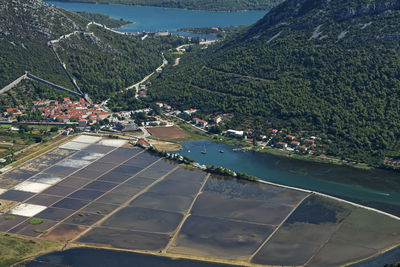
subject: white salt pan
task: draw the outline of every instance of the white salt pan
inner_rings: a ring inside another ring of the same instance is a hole
[[[104,139],[99,142],[100,145],[115,147],[119,147],[127,143],[129,141],[125,140],[120,140],[108,139]]]
[[[56,165],[60,166],[76,168],[80,168],[91,163],[90,161],[82,160],[68,159],[66,159],[62,161],[56,164]]]
[[[57,183],[62,180],[62,178],[49,174],[40,174],[36,176],[35,176],[28,180],[31,182],[34,182],[48,184],[53,185]]]
[[[27,192],[38,193],[46,189],[51,186],[50,184],[46,184],[34,182],[29,181],[25,181],[17,185],[13,188],[14,190],[23,191]]]
[[[44,206],[31,204],[21,204],[11,210],[10,213],[14,215],[24,216],[28,217],[32,217],[36,215],[46,209],[48,207]]]
[[[89,144],[77,142],[72,141],[70,142],[69,142],[59,147],[59,148],[73,150],[81,150],[89,146]]]
[[[73,139],[74,142],[78,142],[90,144],[93,144],[97,142],[103,138],[100,137],[84,135],[80,135],[82,136],[78,136],[77,138]]]

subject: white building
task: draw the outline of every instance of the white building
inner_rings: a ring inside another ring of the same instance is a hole
[[[227,130],[226,135],[237,137],[238,137],[242,138],[244,135],[244,131],[231,130]]]

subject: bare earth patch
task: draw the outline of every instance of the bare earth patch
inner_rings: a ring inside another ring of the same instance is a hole
[[[177,151],[181,149],[183,147],[179,144],[168,142],[156,140],[149,140],[149,141],[153,147],[154,146],[157,150],[162,151]]]
[[[162,126],[158,127],[152,127],[147,129],[152,135],[158,138],[163,139],[175,139],[189,137],[189,135],[184,131],[182,129],[175,125],[176,126],[166,127]]]
[[[15,207],[19,204],[19,202],[7,200],[0,200],[0,214],[5,213],[11,209]]]
[[[60,224],[49,233],[46,234],[42,237],[48,240],[59,242],[67,242],[73,239],[86,229],[85,227],[77,225],[67,224]]]

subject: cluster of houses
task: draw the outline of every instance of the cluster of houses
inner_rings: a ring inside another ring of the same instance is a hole
[[[7,108],[5,112],[1,115],[5,118],[10,118],[8,119],[23,115],[23,112],[17,108]]]
[[[138,98],[145,98],[147,97],[147,93],[146,86],[145,84],[141,84],[139,85]]]
[[[108,117],[110,113],[100,108],[98,104],[92,105],[90,104],[82,98],[79,99],[79,101],[72,101],[69,97],[63,98],[63,102],[59,102],[55,100],[46,100],[34,101],[33,104],[37,109],[42,111],[43,115],[47,117],[49,120],[58,122],[67,123],[71,121],[71,120],[79,122],[79,127],[84,127],[90,124],[95,123]]]
[[[172,110],[172,107],[171,106],[160,102],[156,102],[156,106],[157,106],[163,110],[163,111],[168,112]]]
[[[312,136],[310,138],[301,140],[302,141],[297,141],[295,136],[291,135],[286,135],[285,137],[285,141],[287,142],[277,142],[275,145],[275,147],[288,150],[290,149],[306,151],[312,146],[316,143],[315,142],[316,137]]]
[[[211,118],[210,117],[208,121],[193,116],[198,110],[194,108],[182,111],[176,110],[169,105],[160,102],[156,102],[156,105],[162,109],[165,113],[169,113],[169,115],[176,116],[183,114],[187,116],[188,116],[192,117],[191,122],[196,126],[200,128],[204,128],[206,129],[210,127],[216,126],[222,122],[224,117],[223,115],[218,115]]]

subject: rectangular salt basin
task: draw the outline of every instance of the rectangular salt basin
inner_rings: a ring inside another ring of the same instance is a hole
[[[0,194],[1,194],[7,191],[7,189],[4,189],[0,188]]]
[[[44,206],[31,204],[21,204],[11,210],[10,213],[14,215],[16,215],[28,217],[32,217],[36,215],[46,209],[48,207]]]
[[[84,135],[80,135],[82,136],[79,136],[73,139],[74,142],[78,142],[82,143],[93,144],[101,140],[102,138],[100,137]]]
[[[101,153],[95,153],[83,151],[81,151],[74,155],[72,158],[84,160],[91,161],[93,161],[105,155]]]
[[[63,179],[54,175],[48,174],[40,174],[36,176],[35,176],[28,180],[31,182],[43,183],[46,184],[53,185],[61,181]]]
[[[120,147],[127,143],[129,141],[125,140],[121,140],[109,139],[104,139],[99,142],[100,145],[115,147]]]
[[[66,167],[79,168],[80,168],[87,165],[91,163],[92,162],[84,160],[70,159],[66,159],[56,164],[57,165]]]
[[[89,144],[85,143],[83,143],[71,141],[72,142],[69,142],[60,146],[59,148],[73,150],[81,150],[89,146]]]
[[[46,189],[51,186],[50,184],[46,184],[33,182],[29,181],[25,181],[17,185],[12,189],[20,191],[35,193],[38,193]]]

